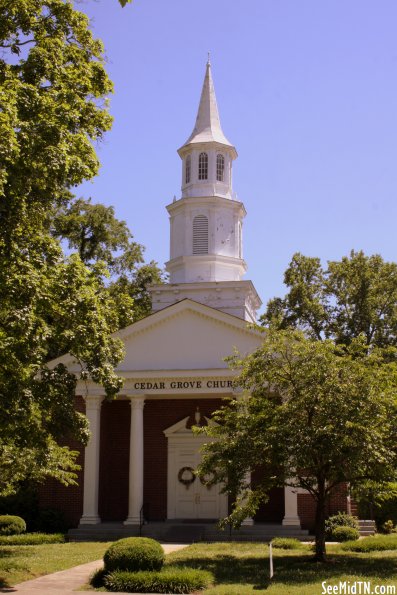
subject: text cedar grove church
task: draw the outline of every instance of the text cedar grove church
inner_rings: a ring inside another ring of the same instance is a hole
[[[196,389],[205,388],[231,388],[233,385],[233,381],[229,380],[209,380],[203,384],[203,381],[199,380],[192,381],[172,381],[168,383],[164,382],[137,382],[133,385],[135,390],[164,390],[168,388],[173,389],[191,389],[198,388]]]

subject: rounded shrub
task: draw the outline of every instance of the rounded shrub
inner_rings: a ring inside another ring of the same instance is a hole
[[[0,515],[0,535],[15,535],[20,534],[26,531],[26,524],[24,520],[19,516],[7,515]]]
[[[137,571],[154,570],[160,570],[164,562],[164,552],[160,543],[153,539],[141,537],[132,537],[119,540],[112,544],[105,553],[104,558],[104,565],[106,572],[111,572],[117,570],[129,571],[133,572]]]
[[[331,516],[326,520],[325,524],[326,538],[332,541],[332,537],[334,530],[338,527],[350,527],[358,531],[359,527],[357,518],[344,512],[340,512],[335,515]]]
[[[387,520],[382,526],[382,532],[386,534],[390,534],[393,533],[394,529],[394,524],[392,520]]]
[[[330,537],[332,541],[342,542],[358,540],[359,536],[359,531],[353,527],[345,526],[339,526],[334,529]]]

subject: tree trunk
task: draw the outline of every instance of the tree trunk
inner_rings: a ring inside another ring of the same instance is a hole
[[[318,483],[318,495],[316,504],[315,525],[315,560],[323,562],[326,558],[325,537],[326,502],[325,487],[325,483],[323,480]]]

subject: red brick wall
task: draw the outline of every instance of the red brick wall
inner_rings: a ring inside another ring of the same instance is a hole
[[[129,453],[131,412],[129,400],[118,400],[111,402],[103,402],[101,409],[100,461],[99,476],[99,515],[103,522],[126,520],[128,513]]]
[[[313,530],[315,518],[315,502],[310,494],[298,494],[298,514],[301,520],[301,524],[303,529]],[[327,505],[327,516],[333,515],[340,511],[343,512],[347,512],[347,488],[346,484],[341,484],[332,494]]]
[[[162,431],[190,414],[190,424],[194,424],[194,413],[199,405],[201,414],[210,417],[213,411],[221,406],[221,399],[167,399],[165,400],[146,400],[144,410],[144,501],[148,506],[147,513],[149,520],[165,520],[167,512],[167,440]],[[100,486],[99,495],[99,514],[103,521],[122,521],[127,517],[128,511],[129,434],[130,430],[130,402],[121,400],[102,404],[101,419]],[[78,472],[78,486],[65,487],[58,482],[49,480],[40,489],[39,500],[41,508],[55,508],[63,511],[70,526],[77,526],[83,510],[83,481],[82,472]],[[284,492],[282,487],[271,491],[269,502],[261,506],[254,518],[259,522],[281,522],[284,515]],[[312,529],[314,524],[315,504],[311,496],[307,494],[298,494],[298,511],[303,528]],[[347,510],[346,486],[341,486],[331,497],[327,511],[328,515]],[[79,464],[84,466],[84,450],[77,442],[69,444],[74,449],[80,451]],[[76,397],[76,409],[85,413],[84,400],[80,397]]]
[[[144,413],[144,502],[148,505],[147,514],[150,520],[165,520],[167,515],[167,440],[163,433],[163,431],[187,416],[191,416],[188,424],[192,425],[194,421],[194,413],[199,405],[201,415],[209,417],[213,411],[220,407],[221,399],[167,399],[165,400],[149,400],[145,402]]]
[[[73,527],[77,526],[81,517],[83,509],[83,471],[78,471],[77,486],[64,487],[60,482],[51,479],[46,481],[39,489],[39,504],[40,508],[51,508],[63,511],[68,524]],[[84,447],[76,441],[71,441],[67,444],[72,449],[80,452],[77,462],[83,469],[84,461]],[[76,410],[85,414],[85,404],[82,397],[76,397]]]

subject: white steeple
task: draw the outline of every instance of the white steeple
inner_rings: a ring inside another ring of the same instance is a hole
[[[165,264],[170,276],[170,285],[154,286],[151,291],[154,311],[187,297],[251,321],[255,321],[255,313],[261,302],[251,282],[241,280],[247,267],[242,254],[242,224],[246,213],[243,203],[237,200],[232,191],[232,162],[237,156],[236,150],[224,134],[221,127],[210,64],[208,59],[195,126],[191,135],[178,152],[182,162],[182,197],[166,206],[170,217],[170,260]]]
[[[214,86],[212,77],[210,60],[208,59],[204,81],[198,111],[195,126],[192,133],[188,139],[178,152],[181,153],[186,146],[195,143],[200,143],[215,142],[233,148],[236,158],[237,154],[233,146],[224,135],[221,127]]]
[[[178,153],[182,160],[182,197],[218,195],[227,198],[233,198],[232,183],[232,161],[237,158],[237,151],[224,134],[221,127],[211,70],[211,65],[208,60],[195,125],[192,133],[183,146],[179,148]]]

